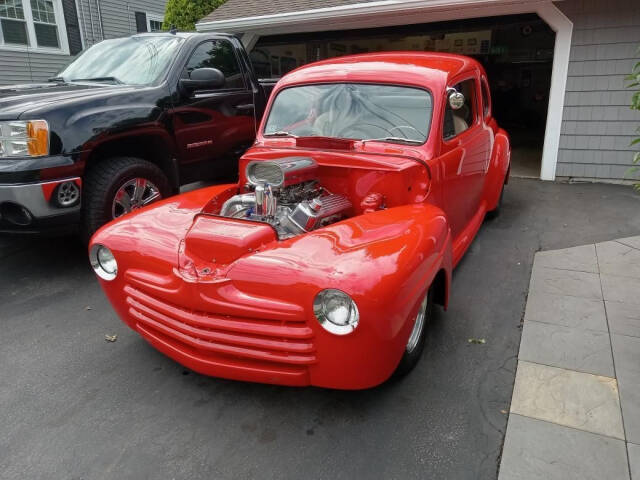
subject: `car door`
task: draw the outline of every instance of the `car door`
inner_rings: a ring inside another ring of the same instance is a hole
[[[183,165],[223,158],[238,148],[250,145],[255,135],[255,120],[252,89],[247,84],[234,48],[229,40],[224,38],[205,40],[195,47],[182,69],[181,78],[189,78],[192,71],[199,68],[217,68],[225,75],[225,85],[219,89],[197,90],[187,93],[182,91],[178,101],[172,110],[172,123],[177,145]]]
[[[449,218],[454,242],[479,212],[490,153],[490,136],[480,113],[479,81],[474,74],[455,81],[452,87],[463,94],[465,98],[464,107],[454,111],[446,100],[443,122],[443,135],[441,153],[441,165],[443,185],[443,207]]]

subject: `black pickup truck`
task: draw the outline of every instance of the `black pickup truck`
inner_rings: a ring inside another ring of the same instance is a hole
[[[0,232],[35,232],[80,227],[85,239],[107,221],[178,191],[181,185],[202,179],[213,179],[235,173],[238,156],[253,142],[256,127],[275,81],[258,81],[242,43],[232,35],[191,33],[155,33],[103,41],[87,50],[57,76],[46,83],[0,87]]]

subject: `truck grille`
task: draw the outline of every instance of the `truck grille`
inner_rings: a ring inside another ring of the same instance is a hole
[[[238,361],[262,364],[267,361],[272,368],[277,366],[302,368],[315,363],[316,359],[314,346],[312,342],[313,331],[301,321],[278,321],[220,315],[213,313],[188,310],[171,304],[147,294],[129,284],[124,289],[127,296],[126,301],[129,307],[129,314],[143,330],[147,330],[171,343],[174,348],[208,360],[220,359],[226,361]]]

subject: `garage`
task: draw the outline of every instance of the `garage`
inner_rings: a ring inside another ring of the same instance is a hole
[[[512,141],[512,175],[536,178],[540,176],[543,145],[551,79],[555,33],[537,14],[518,15],[369,29],[361,29],[261,36],[251,51],[252,62],[260,78],[279,77],[300,66],[314,61],[351,54],[386,51],[432,51],[457,53],[473,57],[482,63],[487,71],[492,91],[493,111],[498,123],[510,133]]]
[[[558,163],[573,24],[555,3],[550,1],[476,0],[445,0],[373,1],[331,0],[324,2],[288,1],[261,2],[229,0],[195,25],[198,31],[226,31],[240,35],[260,76],[277,77],[301,65],[318,60],[356,53],[405,50],[450,52],[473,56],[486,67],[493,92],[494,114],[500,124],[511,133],[513,148],[513,175],[555,181]]]

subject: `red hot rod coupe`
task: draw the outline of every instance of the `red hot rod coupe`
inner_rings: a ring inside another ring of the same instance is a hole
[[[345,389],[368,388],[384,382],[394,373],[405,374],[416,364],[424,348],[425,330],[434,303],[447,306],[451,272],[469,246],[487,213],[497,212],[510,169],[509,138],[492,117],[488,82],[482,66],[471,58],[446,54],[403,52],[348,56],[301,67],[282,78],[274,89],[253,147],[240,160],[239,184],[213,186],[172,197],[111,222],[97,232],[89,245],[90,260],[108,297],[122,319],[160,351],[196,372],[224,378],[297,386],[309,385]]]

